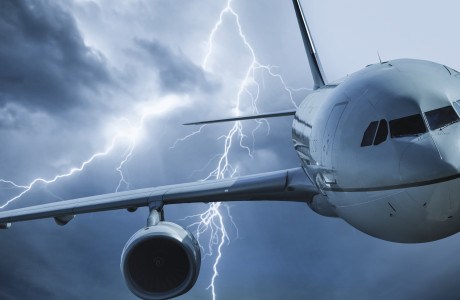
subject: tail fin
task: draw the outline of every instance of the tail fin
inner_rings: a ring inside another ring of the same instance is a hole
[[[297,19],[301,33],[304,44],[310,67],[314,82],[314,89],[318,89],[326,84],[326,81],[318,55],[312,38],[299,0],[293,0],[295,10]]]

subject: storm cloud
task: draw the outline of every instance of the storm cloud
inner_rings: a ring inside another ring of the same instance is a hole
[[[133,127],[139,126],[144,107],[153,108],[153,116],[146,117],[131,158],[122,167],[128,185],[122,185],[122,190],[193,181],[205,178],[216,166],[219,155],[224,151],[224,136],[233,124],[208,125],[192,138],[175,141],[198,130],[194,127],[180,126],[185,122],[233,116],[240,85],[252,60],[238,32],[234,16],[225,14],[215,36],[213,53],[206,71],[200,65],[208,50],[208,37],[227,2],[211,0],[172,1],[48,1],[0,1],[0,177],[24,186],[37,177],[48,179],[67,172],[109,146],[117,134],[123,135],[108,155],[98,157],[82,171],[48,185],[38,184],[24,197],[10,205],[8,209],[116,191],[120,178],[117,168],[128,149]],[[376,239],[358,231],[341,220],[319,216],[302,203],[261,203],[233,203],[230,209],[236,229],[227,216],[225,220],[231,242],[225,244],[216,282],[217,299],[456,299],[460,298],[458,253],[460,239],[458,235],[432,243],[409,245],[392,243]],[[120,271],[119,260],[123,247],[130,236],[145,225],[148,211],[141,208],[132,214],[124,210],[80,215],[63,228],[50,219],[13,224],[11,229],[0,232],[0,299],[136,299],[125,286]],[[384,59],[411,57],[436,61],[460,70],[460,39],[452,39],[460,25],[457,2],[445,0],[413,3],[389,0],[383,8],[370,1],[323,1],[302,1],[327,78],[333,81],[378,60],[376,49]],[[313,85],[292,5],[289,1],[263,0],[253,1],[233,0],[232,4],[260,63],[275,66],[272,71],[282,76],[289,87],[306,89],[294,92],[294,102],[299,104]],[[240,175],[297,167],[300,163],[292,145],[291,131],[292,117],[270,120],[270,129],[265,123],[256,131],[258,122],[245,121],[243,144],[252,150],[233,147],[228,158]],[[260,112],[291,109],[293,105],[279,80],[258,69],[252,84],[241,95],[242,110],[251,112],[257,93]],[[180,299],[212,299],[208,287],[212,274],[213,256],[203,260],[199,278],[194,288]],[[184,217],[202,213],[208,206],[197,204],[165,207],[166,219],[186,227],[192,223]],[[23,190],[0,182],[0,205]]]
[[[34,1],[7,1],[0,2],[0,79],[0,104],[4,106],[11,102],[25,106],[29,109],[39,109],[49,111],[57,111],[66,110],[76,106],[88,105],[91,101],[97,101],[92,95],[111,79],[102,54],[97,51],[86,46],[73,17],[55,3],[46,0]]]
[[[209,76],[201,67],[196,65],[185,57],[184,54],[178,51],[176,52],[162,44],[156,40],[143,40],[139,39],[135,42],[148,54],[146,62],[152,65],[157,70],[162,87],[165,92],[181,93],[186,92],[190,92],[198,90],[205,92],[209,92],[215,90],[217,87],[217,83],[210,80]]]

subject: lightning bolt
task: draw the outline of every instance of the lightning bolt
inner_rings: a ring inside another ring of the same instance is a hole
[[[0,182],[5,183],[9,185],[11,185],[13,186],[9,188],[21,188],[25,189],[28,187],[26,186],[18,185],[15,183],[13,181],[0,179]]]
[[[23,189],[23,191],[8,200],[2,205],[0,207],[1,210],[14,201],[19,199],[27,193],[36,185],[40,183],[48,184],[53,183],[62,178],[71,176],[76,173],[81,171],[89,164],[99,157],[107,155],[110,151],[114,148],[117,137],[113,139],[111,144],[102,152],[97,153],[93,155],[79,166],[71,169],[67,173],[56,175],[53,179],[36,178],[30,183],[26,186],[19,185],[11,181],[7,180],[0,180],[10,184],[17,188]]]
[[[57,175],[50,179],[40,178],[36,178],[27,185],[21,185],[9,180],[0,179],[0,183],[8,184],[17,189],[23,190],[15,196],[7,200],[4,204],[0,205],[0,209],[3,209],[11,203],[19,199],[32,190],[38,183],[49,184],[54,183],[60,179],[71,176],[76,173],[83,171],[90,164],[97,159],[106,156],[112,152],[115,147],[123,141],[128,141],[128,145],[116,170],[120,174],[120,179],[115,191],[119,191],[123,184],[125,185],[126,189],[129,188],[129,184],[124,175],[123,168],[132,156],[139,139],[141,133],[144,128],[145,120],[151,116],[161,114],[165,112],[164,103],[165,101],[150,105],[148,104],[140,109],[142,112],[137,125],[133,125],[126,119],[121,119],[120,122],[123,126],[123,130],[119,129],[116,135],[112,139],[108,146],[102,151],[94,154],[80,164],[80,166],[72,168],[67,172],[62,174]],[[169,105],[169,109],[173,109],[173,105]]]
[[[295,89],[288,87],[282,76],[274,71],[276,67],[259,63],[256,56],[254,49],[247,39],[243,31],[238,15],[232,7],[232,0],[227,0],[226,5],[221,11],[218,20],[212,29],[207,42],[208,48],[201,65],[204,70],[210,71],[209,60],[215,51],[213,46],[215,38],[223,24],[224,17],[228,15],[232,17],[237,27],[239,37],[247,50],[250,60],[236,94],[235,114],[240,116],[243,99],[248,96],[253,114],[259,114],[258,103],[261,89],[261,85],[256,78],[257,73],[262,71],[262,80],[264,74],[276,79],[280,82],[287,94],[292,105],[297,108],[293,95],[296,91],[309,91],[310,89],[303,88]],[[140,138],[140,133],[144,128],[144,120],[153,115],[152,111],[161,112],[158,108],[145,107],[140,115],[140,121],[135,126],[125,119],[121,121],[128,129],[116,134],[105,149],[92,155],[77,167],[72,168],[68,171],[48,179],[42,178],[36,178],[27,185],[21,185],[9,180],[0,179],[1,184],[20,191],[17,195],[7,200],[4,204],[0,205],[0,210],[19,199],[29,192],[39,183],[50,184],[55,182],[64,177],[69,177],[78,172],[82,172],[85,168],[96,160],[105,156],[112,152],[117,145],[126,140],[128,144],[115,170],[120,175],[116,191],[130,188],[129,181],[123,172],[133,155]],[[198,219],[188,227],[195,228],[195,234],[198,240],[208,232],[210,237],[204,257],[213,257],[217,253],[212,265],[213,273],[208,289],[211,290],[213,300],[217,299],[215,286],[218,275],[218,266],[223,254],[223,246],[231,242],[224,219],[229,219],[231,224],[236,230],[238,238],[238,229],[234,222],[228,205],[217,202],[209,205],[208,209],[197,215],[186,217],[186,219]],[[218,157],[217,166],[202,180],[219,179],[235,176],[238,172],[238,168],[232,166],[229,159],[229,154],[234,144],[246,151],[252,159],[254,152],[255,132],[265,124],[267,128],[267,134],[270,130],[269,123],[263,119],[257,121],[257,125],[251,132],[253,144],[250,148],[246,143],[248,136],[244,131],[242,122],[235,122],[229,131],[217,139],[223,141],[223,151]],[[179,143],[191,138],[196,135],[201,133],[205,126],[203,125],[197,130],[178,140],[169,148],[174,149]]]
[[[302,88],[296,89],[288,87],[283,77],[279,74],[273,71],[273,66],[265,65],[261,64],[257,59],[254,49],[248,41],[240,23],[239,16],[231,6],[233,0],[227,0],[226,7],[222,9],[219,15],[219,19],[212,29],[208,39],[208,49],[202,63],[202,67],[205,71],[209,69],[209,60],[214,51],[213,43],[216,35],[223,24],[224,17],[228,15],[232,16],[237,27],[239,36],[245,47],[248,50],[251,61],[246,70],[245,75],[240,84],[236,97],[235,114],[239,115],[241,111],[242,99],[244,95],[248,95],[251,101],[252,112],[259,115],[258,104],[260,93],[260,85],[255,77],[256,71],[264,71],[270,76],[279,80],[289,97],[291,104],[297,108],[297,105],[294,100],[293,92],[300,91],[310,91],[311,89]],[[224,216],[220,209],[225,206],[227,215],[238,234],[238,229],[232,218],[229,206],[219,202],[211,203],[206,211],[200,214],[186,217],[184,220],[191,219],[198,219],[188,227],[195,228],[195,236],[199,241],[205,232],[209,234],[209,240],[207,250],[204,251],[204,257],[212,256],[216,247],[217,254],[213,264],[213,274],[208,289],[211,289],[212,299],[216,300],[216,290],[215,285],[218,274],[218,266],[222,256],[222,249],[226,242],[230,244],[230,239],[224,221]],[[223,135],[217,139],[224,139],[224,152],[218,156],[217,166],[202,180],[215,179],[220,179],[228,177],[233,177],[237,172],[237,168],[233,167],[229,160],[229,156],[232,146],[232,141],[237,138],[239,147],[247,151],[249,156],[253,159],[255,133],[265,122],[268,135],[270,128],[268,121],[263,120],[256,120],[257,125],[252,131],[252,149],[244,144],[244,139],[248,136],[244,134],[243,123],[237,120],[227,134]],[[181,142],[201,132],[202,126],[200,129],[182,138],[177,140],[171,148],[176,147],[177,143]],[[250,87],[254,88],[256,92],[251,92]]]
[[[174,143],[170,148],[171,150],[175,148],[177,144],[186,140],[197,134],[201,133],[202,129],[207,125],[205,124],[206,125],[201,125],[197,131],[195,131],[184,137],[177,139]]]
[[[204,258],[213,256],[214,248],[217,248],[217,255],[213,264],[213,274],[210,283],[206,289],[211,289],[213,299],[216,299],[215,286],[215,281],[218,275],[218,265],[222,256],[222,248],[226,242],[231,242],[224,223],[224,218],[219,209],[219,208],[225,205],[219,201],[215,203],[211,203],[206,211],[200,214],[189,216],[183,219],[184,220],[197,218],[199,220],[187,226],[190,228],[195,228],[195,235],[204,254]],[[202,243],[200,241],[201,236],[206,233],[209,233],[209,240],[207,250],[202,247]],[[237,226],[233,223],[235,227]]]

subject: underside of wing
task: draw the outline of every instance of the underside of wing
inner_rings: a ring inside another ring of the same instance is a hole
[[[8,228],[12,222],[54,217],[58,224],[63,225],[70,221],[74,215],[92,212],[120,209],[133,209],[144,206],[156,207],[171,204],[209,202],[248,201],[285,201],[306,202],[311,200],[318,193],[316,187],[305,174],[302,168],[295,168],[286,170],[219,180],[203,181],[141,189],[137,190],[113,193],[57,202],[0,212],[0,228]]]

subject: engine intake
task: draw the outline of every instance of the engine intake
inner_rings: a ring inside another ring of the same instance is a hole
[[[140,230],[133,235],[127,243],[123,251],[121,259],[121,270],[128,288],[137,296],[143,299],[150,300],[167,299],[182,295],[192,288],[196,281],[198,276],[201,263],[201,259],[200,248],[196,240],[190,232],[175,223],[167,222],[160,222],[156,225],[147,227]]]

